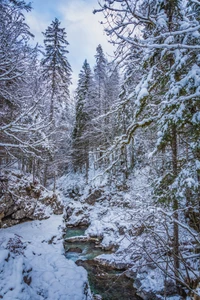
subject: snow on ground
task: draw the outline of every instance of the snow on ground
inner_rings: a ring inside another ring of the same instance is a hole
[[[45,299],[52,300],[80,300],[89,299],[88,291],[87,274],[85,270],[81,267],[76,266],[74,262],[65,258],[62,240],[62,215],[52,215],[48,220],[28,222],[4,229],[0,229],[0,298],[7,300],[41,300]]]
[[[65,218],[66,218],[68,225],[77,225],[83,223],[89,224],[85,234],[89,236],[101,238],[101,246],[106,250],[113,250],[115,253],[102,255],[95,259],[121,267],[125,264],[130,267],[132,273],[135,280],[135,286],[141,295],[152,293],[152,299],[164,299],[165,284],[167,287],[169,295],[169,299],[181,299],[176,293],[176,288],[174,280],[169,277],[166,279],[162,272],[152,261],[158,262],[165,271],[166,267],[166,253],[172,251],[171,242],[173,235],[173,221],[171,212],[167,208],[163,211],[161,206],[155,204],[152,198],[150,181],[151,179],[150,169],[146,167],[135,172],[128,182],[129,190],[112,190],[112,188],[107,186],[101,186],[96,188],[102,189],[102,196],[89,204],[87,200],[88,194],[88,186],[81,197],[68,199],[68,205]],[[198,234],[184,223],[184,226],[179,228],[180,240],[180,248],[186,257],[189,257],[194,249],[194,239],[198,239]],[[190,265],[195,271],[190,277],[198,277],[199,260],[195,258],[189,261]],[[182,269],[182,275],[186,277],[184,266],[181,265]],[[168,259],[173,266],[173,261],[169,253]],[[159,244],[157,241],[159,236]]]

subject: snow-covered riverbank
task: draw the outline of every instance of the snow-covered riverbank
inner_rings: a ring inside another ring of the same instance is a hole
[[[86,186],[84,190],[78,186],[79,181],[75,180],[77,184],[71,187],[72,192],[68,191],[69,185],[64,184],[64,179],[60,189],[65,195],[65,201],[67,201],[67,192],[69,196],[68,200],[65,204],[66,209],[65,218],[67,226],[86,226],[85,235],[89,238],[98,238],[100,241],[100,247],[113,253],[103,254],[95,258],[96,262],[116,268],[126,268],[134,282],[137,293],[142,299],[151,300],[161,300],[168,299],[172,300],[193,299],[194,294],[199,298],[199,255],[198,251],[199,243],[199,233],[189,226],[185,215],[184,204],[182,204],[182,209],[179,213],[179,222],[180,278],[188,278],[195,284],[190,286],[184,286],[184,281],[180,283],[185,287],[179,294],[177,290],[176,282],[173,270],[173,211],[170,206],[161,206],[152,199],[150,179],[150,168],[144,168],[136,172],[127,182],[127,186],[114,189],[106,185],[102,185],[93,189]]]
[[[62,230],[63,222],[62,215],[52,215],[49,219],[41,221],[36,221],[28,222],[4,229],[0,229],[0,298],[7,300],[41,300],[45,299],[52,300],[82,300],[87,299],[88,287],[86,271],[81,267],[76,266],[74,262],[66,259],[64,255],[62,236]]]

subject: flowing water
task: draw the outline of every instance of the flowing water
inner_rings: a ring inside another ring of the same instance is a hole
[[[67,259],[70,259],[76,262],[78,260],[90,260],[96,257],[97,256],[105,253],[95,242],[91,241],[82,241],[68,242],[65,240],[64,245],[66,253],[65,255]],[[87,228],[85,227],[72,227],[74,228],[69,227],[71,228],[67,228],[66,234],[64,235],[64,239],[79,236],[83,236]]]
[[[133,287],[133,280],[129,278],[125,275],[125,270],[119,270],[111,266],[107,266],[103,265],[99,262],[95,261],[94,258],[101,254],[110,253],[107,251],[105,251],[98,246],[98,244],[92,241],[81,241],[69,242],[65,240],[64,245],[66,253],[66,258],[75,261],[77,265],[82,266],[87,270],[88,274],[88,278],[90,285],[91,290],[93,294],[97,294],[101,295],[103,300],[137,300],[142,299],[136,295],[136,291]],[[75,227],[71,228],[68,228],[64,237],[65,239],[77,236],[83,236],[86,229],[85,227]]]

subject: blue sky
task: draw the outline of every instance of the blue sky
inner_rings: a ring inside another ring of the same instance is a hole
[[[32,11],[26,14],[26,19],[31,31],[35,36],[34,43],[38,42],[43,45],[43,37],[42,33],[51,23],[56,17],[61,21],[61,27],[65,27],[67,34],[67,39],[69,43],[68,52],[69,50],[68,58],[73,70],[73,89],[75,88],[79,72],[83,64],[84,59],[87,59],[92,68],[95,62],[94,56],[96,52],[96,48],[98,44],[101,44],[105,53],[112,54],[114,48],[109,42],[108,44],[106,35],[103,31],[103,26],[98,23],[104,18],[101,14],[94,15],[92,12],[94,8],[98,8],[98,0],[32,0]]]

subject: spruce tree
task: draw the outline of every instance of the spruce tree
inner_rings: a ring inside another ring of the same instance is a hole
[[[134,1],[130,0],[124,1],[109,1],[105,0],[101,6],[110,26],[107,30],[108,34],[117,39],[118,51],[121,61],[129,55],[134,47],[139,52],[142,48],[142,78],[127,97],[133,101],[134,111],[132,121],[122,136],[116,141],[112,151],[118,146],[122,148],[130,142],[138,128],[153,129],[156,133],[154,157],[160,169],[157,173],[157,185],[154,191],[154,195],[158,202],[162,201],[172,209],[173,217],[173,243],[171,269],[173,267],[177,288],[184,283],[180,281],[182,275],[181,266],[181,251],[179,235],[180,225],[180,208],[187,211],[186,205],[193,206],[195,210],[199,210],[199,164],[199,110],[199,81],[200,75],[198,54],[199,50],[199,11],[200,5],[198,1],[153,1]],[[161,154],[164,160],[163,167],[160,158]],[[185,263],[185,268],[189,270],[190,266]],[[141,25],[144,29],[138,33]],[[196,224],[200,221],[198,216]]]
[[[76,99],[76,118],[75,125],[73,133],[73,163],[75,168],[80,170],[84,169],[86,174],[86,179],[88,175],[89,161],[90,134],[90,128],[89,124],[92,117],[92,111],[93,87],[94,83],[93,82],[93,77],[89,63],[85,59],[82,69],[79,74],[78,87],[77,87],[75,99]]]
[[[41,62],[42,70],[42,80],[46,93],[44,101],[44,115],[47,117],[51,124],[49,131],[50,138],[49,143],[49,149],[46,155],[46,164],[44,168],[44,185],[46,185],[47,177],[47,173],[48,173],[55,178],[60,169],[65,169],[67,166],[66,152],[62,151],[66,148],[64,145],[68,139],[70,126],[69,121],[69,101],[70,103],[69,87],[71,83],[71,74],[72,70],[67,58],[67,54],[68,52],[67,47],[69,44],[66,38],[65,28],[61,28],[59,20],[56,18],[46,30],[44,34],[45,40],[44,38],[45,50],[44,57]],[[46,171],[49,167],[49,172]],[[61,154],[63,160],[61,160]]]
[[[62,111],[66,109],[69,99],[69,87],[71,83],[71,67],[66,56],[68,52],[67,47],[69,44],[66,39],[66,35],[65,28],[61,28],[59,20],[56,18],[46,30],[44,34],[45,54],[42,60],[43,74],[43,78],[46,84],[46,88],[48,92],[48,97],[50,102],[49,106],[49,118],[51,122],[54,118],[54,123],[57,115],[58,118],[62,115]]]
[[[105,86],[107,78],[107,63],[108,65],[107,59],[106,59],[101,45],[98,45],[96,49],[95,60],[96,58],[96,64],[94,68],[94,74],[95,82],[97,93],[97,104],[96,102],[99,111],[98,112],[99,114],[103,114],[105,111]]]
[[[108,104],[106,96],[106,91],[107,73],[107,69],[108,63],[104,53],[101,45],[98,45],[96,49],[95,60],[96,58],[96,64],[94,68],[94,75],[96,91],[95,101],[96,113],[94,121],[94,125],[96,133],[95,132],[96,148],[98,149],[97,154],[97,158],[102,155],[102,152],[105,147],[106,139],[104,132],[105,134],[105,119],[106,118],[102,117],[100,123],[98,117],[105,114],[107,110],[107,106]]]

